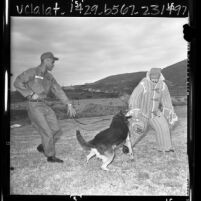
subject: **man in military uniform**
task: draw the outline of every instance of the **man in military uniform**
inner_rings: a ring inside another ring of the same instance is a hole
[[[70,117],[74,117],[76,113],[70,101],[62,89],[53,76],[50,72],[54,67],[54,62],[59,59],[50,52],[47,52],[42,54],[40,58],[41,62],[39,66],[29,69],[24,72],[17,77],[14,83],[15,88],[25,97],[27,98],[28,102],[27,108],[29,117],[32,123],[37,130],[41,134],[42,143],[37,148],[38,151],[44,154],[47,158],[47,162],[56,162],[61,163],[64,161],[56,157],[55,148],[55,144],[59,138],[61,136],[62,132],[57,119],[54,111],[46,104],[45,99],[50,90],[55,96],[59,98],[62,103],[67,106],[67,112]]]
[[[147,126],[150,125],[154,129],[156,133],[156,137],[158,144],[158,150],[164,152],[169,152],[174,151],[172,146],[171,137],[170,133],[173,126],[178,119],[173,107],[169,91],[167,86],[164,81],[164,78],[161,72],[161,68],[152,68],[149,72],[148,70],[146,77],[142,79],[135,89],[133,91],[130,97],[129,102],[129,112],[126,114],[133,117],[130,120],[130,126],[131,140],[134,136],[135,138],[132,143],[134,147],[146,134]],[[123,147],[123,152],[127,153],[129,148]]]

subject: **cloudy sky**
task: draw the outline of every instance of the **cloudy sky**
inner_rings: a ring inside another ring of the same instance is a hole
[[[28,68],[40,65],[40,56],[43,52],[50,51],[54,53],[59,59],[56,63],[53,73],[58,82],[63,86],[81,84],[93,82],[111,75],[141,71],[146,71],[153,67],[159,67],[163,68],[187,58],[187,43],[183,38],[183,25],[188,23],[188,18],[153,18],[115,17],[111,18],[81,17],[60,17],[56,18],[52,17],[11,17],[11,70],[13,75],[11,82],[16,78],[16,76]]]

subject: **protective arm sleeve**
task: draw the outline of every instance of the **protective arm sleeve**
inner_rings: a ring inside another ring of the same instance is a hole
[[[167,86],[164,82],[163,85],[163,87],[161,101],[162,105],[164,110],[167,110],[174,111],[174,109],[172,105],[172,102],[171,97]]]
[[[65,105],[69,104],[70,102],[70,101],[61,87],[57,82],[54,77],[53,79],[52,77],[52,85],[51,90],[56,97],[59,98],[60,101]]]
[[[130,97],[128,102],[129,106],[130,111],[131,110],[134,109],[138,109],[138,110],[140,109],[140,105],[142,97],[142,96],[144,89],[142,85],[140,84],[137,85],[137,86],[133,91]]]
[[[25,97],[26,97],[33,94],[33,91],[29,88],[27,83],[31,80],[34,79],[35,73],[36,72],[32,69],[28,69],[30,70],[27,70],[21,74],[15,79],[14,84],[15,87],[17,91],[18,91]]]
[[[171,99],[169,91],[167,86],[164,82],[164,89],[162,91],[162,99],[163,113],[165,117],[168,121],[170,125],[174,125],[175,122],[178,121],[178,118],[175,112],[174,113],[174,108],[173,108]]]

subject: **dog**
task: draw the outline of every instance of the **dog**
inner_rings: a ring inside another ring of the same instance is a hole
[[[113,161],[115,154],[115,150],[118,146],[122,145],[125,141],[129,141],[129,139],[128,118],[131,118],[125,116],[121,110],[120,112],[116,114],[113,118],[109,128],[106,129],[100,132],[91,140],[87,142],[82,136],[79,130],[76,131],[76,136],[79,143],[82,147],[85,150],[90,152],[87,156],[87,163],[94,155],[98,158],[102,159],[102,164],[101,168],[106,171],[110,170],[106,167]],[[131,148],[131,144],[130,142],[130,146]],[[133,155],[132,152],[131,155]]]

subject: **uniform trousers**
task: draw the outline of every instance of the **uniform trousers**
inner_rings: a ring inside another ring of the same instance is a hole
[[[62,134],[62,132],[57,119],[55,112],[44,102],[33,102],[29,101],[28,104],[28,114],[33,126],[35,127],[41,136],[42,142],[43,147],[45,156],[49,157],[51,156],[55,156],[55,144],[58,140]]]

